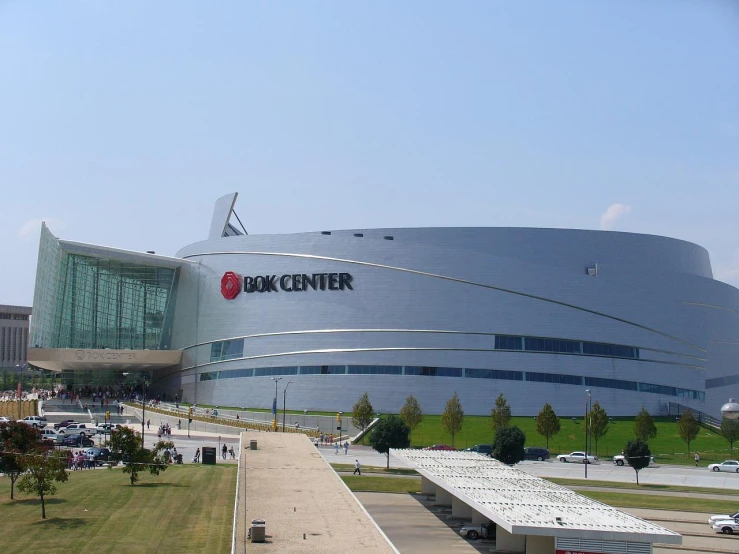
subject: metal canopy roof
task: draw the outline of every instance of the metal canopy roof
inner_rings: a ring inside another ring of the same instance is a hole
[[[450,493],[512,534],[518,534],[610,540],[682,544],[681,535],[576,493],[566,488],[474,452],[464,452],[391,449],[391,454],[405,460],[423,476]]]

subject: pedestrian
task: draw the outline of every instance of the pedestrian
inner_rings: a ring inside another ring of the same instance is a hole
[[[147,420],[147,430],[149,429],[150,425],[150,420]]]
[[[235,459],[235,453],[233,447],[233,445],[229,450],[229,452],[231,459]]]
[[[700,458],[698,453],[696,453],[695,456],[694,461],[695,459],[695,466],[697,467],[699,466]]]
[[[339,450],[339,446],[338,442],[336,443],[334,443],[334,445],[335,455],[337,455]]]
[[[228,449],[226,444],[224,442],[222,449],[222,459],[227,459],[227,455]]]
[[[361,477],[361,473],[360,464],[358,460],[355,460],[355,469],[353,474],[359,474]]]
[[[345,441],[344,446],[344,452],[346,456],[348,453],[349,446],[348,441]]]
[[[179,430],[181,430],[181,420],[178,419],[177,428]]]
[[[194,458],[194,463],[199,463],[200,457],[200,452],[201,454],[200,448],[197,448]]]

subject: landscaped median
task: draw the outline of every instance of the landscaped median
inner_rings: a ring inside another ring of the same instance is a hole
[[[38,498],[16,493],[16,501],[10,501],[10,484],[8,479],[0,478],[0,526],[3,532],[3,552],[65,552],[69,551],[145,553],[158,552],[202,552],[225,553],[230,551],[236,476],[236,467],[232,465],[184,465],[170,467],[157,478],[143,473],[140,482],[133,486],[119,468],[71,472],[68,481],[60,485],[56,494],[46,500],[48,520],[41,520]]]
[[[685,501],[685,496],[659,495],[645,494],[647,487],[642,486],[638,488],[634,487],[634,492],[627,492],[620,488],[627,484],[603,482],[580,482],[576,483],[572,480],[566,484],[570,486],[575,485],[605,487],[614,486],[614,492],[606,491],[578,490],[577,493],[615,507],[642,508],[664,510],[684,509]],[[353,492],[415,493],[421,492],[421,477],[400,477],[393,475],[385,475],[361,476],[345,475],[341,477]],[[736,509],[737,502],[730,500],[720,500],[697,498],[693,496],[690,500],[690,511],[712,513],[733,513]],[[695,489],[688,487],[675,487],[671,492],[718,492],[713,489]]]

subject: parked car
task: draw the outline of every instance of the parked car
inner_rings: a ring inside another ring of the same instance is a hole
[[[739,517],[739,511],[732,514],[726,514],[712,515],[708,521],[709,525],[713,525],[717,521],[721,520],[738,519]]]
[[[614,464],[619,466],[623,466],[628,463],[625,456],[623,455],[617,455],[613,457],[613,462]],[[650,465],[656,465],[655,457],[654,456],[650,456],[649,466]]]
[[[54,428],[58,430],[59,429],[67,426],[72,423],[76,423],[74,420],[68,419],[54,424]]]
[[[524,450],[524,460],[535,460],[542,461],[550,459],[550,452],[546,448],[538,447],[526,447]]]
[[[114,430],[120,429],[121,425],[116,423],[105,423],[97,426],[96,431],[100,434],[110,434]]]
[[[480,538],[493,539],[496,535],[496,527],[494,523],[490,522],[489,524],[473,525],[471,524],[465,525],[458,530],[460,535],[473,540]]]
[[[40,416],[26,416],[25,418],[17,420],[20,423],[25,423],[34,427],[42,429],[47,426],[47,418]]]
[[[57,435],[56,430],[52,429],[45,428],[40,430],[40,440],[47,440],[56,441]]]
[[[712,528],[716,533],[733,534],[739,531],[739,520],[731,519],[726,520],[720,520],[716,521],[712,524]]]
[[[559,462],[572,463],[586,463],[590,464],[598,461],[597,457],[593,455],[586,455],[586,453],[581,451],[577,451],[569,454],[562,454],[558,455]]]
[[[452,451],[456,451],[457,449],[447,445],[443,444],[437,444],[427,447],[423,448],[423,450],[439,450]]]
[[[472,452],[476,452],[484,455],[491,456],[492,452],[492,444],[479,444],[465,449],[464,451]]]
[[[58,430],[58,434],[67,436],[76,435],[94,436],[97,432],[96,429],[84,423],[71,423],[64,427],[63,427]]]
[[[61,443],[62,446],[73,447],[84,447],[93,446],[94,442],[85,435],[79,434],[81,435],[72,435],[64,437]]]
[[[92,453],[95,463],[100,466],[109,461],[111,461],[111,453],[108,448],[90,447],[85,452],[86,460],[88,454]]]
[[[0,416],[0,423],[9,423],[11,420],[6,417]]]
[[[722,462],[715,464],[710,464],[707,469],[717,472],[721,471],[734,472],[739,473],[739,461],[733,460],[726,460]]]

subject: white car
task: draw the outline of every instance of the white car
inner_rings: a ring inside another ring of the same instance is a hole
[[[54,441],[56,441],[58,436],[56,430],[52,429],[42,429],[40,430],[41,440],[42,440],[46,439]]]
[[[739,461],[733,460],[726,460],[722,462],[717,464],[709,464],[708,469],[715,472],[724,471],[739,473]]]
[[[561,454],[557,456],[557,457],[560,462],[581,463],[586,463],[590,464],[595,463],[599,460],[595,455],[586,455],[586,453],[582,451],[577,451],[569,454]]]
[[[729,519],[727,520],[721,520],[715,521],[712,525],[713,530],[718,533],[730,534],[734,534],[735,532],[739,532],[739,520]]]
[[[11,420],[6,417],[0,416],[0,423],[10,423]]]
[[[68,436],[83,435],[89,437],[93,436],[97,433],[96,429],[83,423],[72,423],[58,430],[58,435],[63,437]]]
[[[731,520],[739,518],[739,511],[732,514],[726,514],[712,515],[708,521],[709,525],[712,525],[718,521],[723,520]]]
[[[97,432],[102,435],[108,433],[106,434],[110,434],[114,430],[120,429],[121,425],[116,423],[107,423],[105,424],[101,424],[96,427]]]
[[[613,462],[615,465],[622,466],[628,463],[624,455],[617,455],[613,457]],[[656,462],[654,456],[650,456],[649,466],[650,464],[650,466],[655,465],[656,465]]]
[[[24,423],[32,426],[38,428],[43,429],[47,424],[47,420],[45,417],[37,416],[26,416],[26,417],[17,421],[20,423]]]

